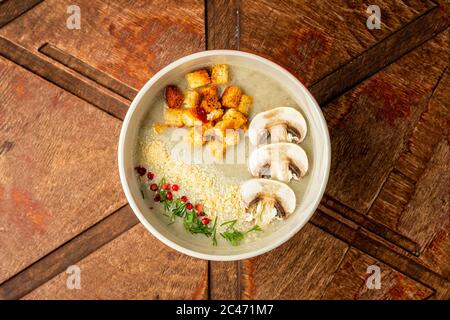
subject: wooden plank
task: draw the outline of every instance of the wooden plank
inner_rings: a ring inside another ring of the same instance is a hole
[[[409,140],[407,146],[397,162],[396,169],[409,179],[416,182],[418,181],[425,170],[428,163],[432,156],[435,149],[442,137],[442,133],[448,129],[448,122],[450,115],[450,108],[449,93],[447,89],[449,86],[449,67],[443,73],[433,89],[431,98],[428,105],[428,109],[422,114],[420,119]]]
[[[4,283],[0,287],[0,299],[17,299],[22,297],[67,269],[71,265],[73,265],[88,255],[136,225],[138,221],[128,204],[112,214],[76,236],[60,247],[56,249]]]
[[[417,240],[421,246],[421,251],[420,260],[429,268],[449,279],[450,279],[450,207],[450,152],[448,136],[440,141],[430,162],[428,168],[423,175],[410,202],[406,205],[396,226],[400,232],[408,236]]]
[[[202,299],[207,297],[207,262],[184,255],[168,248],[158,240],[152,237],[143,225],[139,224],[99,249],[76,264],[80,269],[81,289],[68,289],[66,284],[68,275],[65,271],[24,297],[26,299],[163,299]]]
[[[371,256],[377,260],[387,265],[410,278],[428,287],[436,290],[436,297],[443,299],[450,297],[450,282],[446,279],[438,274],[428,269],[418,261],[417,257],[409,257],[399,253],[396,249],[391,247],[383,241],[364,230],[359,228],[356,229],[339,221],[325,213],[318,210],[311,220],[312,224],[333,235],[337,238]]]
[[[42,2],[42,0],[24,0],[18,1],[10,0],[0,1],[0,28],[26,12],[31,9],[38,4]]]
[[[449,260],[448,254],[450,247],[448,234],[450,226],[449,211],[450,195],[448,191],[450,187],[449,166],[448,134],[450,119],[450,94],[448,90],[450,80],[448,69],[443,72],[441,77],[433,89],[431,98],[426,109],[422,114],[402,153],[399,157],[394,169],[388,178],[369,213],[371,217],[417,241],[421,248],[420,260],[428,267],[448,278],[450,277]]]
[[[353,244],[353,246],[390,266],[394,269],[423,284],[435,290],[436,291],[435,296],[441,299],[450,299],[450,282],[440,275],[428,269],[415,258],[408,257],[398,254],[396,251],[379,241],[375,240],[363,231],[358,233]]]
[[[343,261],[323,295],[322,299],[370,300],[376,299],[379,300],[407,300],[426,299],[433,294],[433,290],[423,285],[412,280],[388,266],[356,249],[351,248],[346,255]],[[380,285],[379,289],[374,288],[370,289],[366,284],[369,276],[373,275],[372,271],[367,269],[371,266],[379,267],[381,272]]]
[[[392,63],[436,35],[448,26],[447,14],[443,14],[440,7],[434,7],[421,16],[386,38],[363,53],[359,55],[338,69],[311,85],[310,89],[317,100],[319,104],[323,105],[347,91],[356,85]]]
[[[1,103],[0,132],[0,143],[2,151],[0,155],[0,256],[0,284],[100,220],[124,205],[126,201],[122,192],[118,176],[116,151],[121,122],[35,75],[0,57],[0,99]]]
[[[319,208],[322,212],[327,208],[334,211],[335,215],[339,215],[353,222],[371,232],[383,238],[393,244],[407,251],[412,254],[417,255],[419,254],[419,248],[418,244],[399,233],[389,228],[385,225],[363,214],[361,214],[346,206],[329,196],[325,195]]]
[[[369,215],[411,237],[420,243],[422,250],[421,258],[431,269],[443,274],[446,278],[450,276],[448,251],[450,247],[448,237],[450,224],[448,207],[450,202],[449,196],[450,179],[449,175],[448,124],[450,120],[450,108],[448,87],[450,83],[448,73],[445,73],[436,87],[427,109],[423,114],[410,139],[404,152],[400,157],[395,170],[389,177],[372,208]]]
[[[205,48],[204,23],[204,1],[198,0],[172,1],[146,1],[138,4],[134,1],[100,0],[80,0],[75,3],[80,7],[81,21],[80,30],[66,28],[67,6],[75,4],[70,0],[47,0],[28,13],[25,17],[20,17],[0,30],[0,35],[19,44],[34,53],[45,43],[50,43],[64,52],[73,56],[94,68],[136,89],[140,88],[148,79],[164,66],[176,59]]]
[[[129,100],[133,100],[137,93],[137,91],[116,79],[94,68],[86,63],[71,55],[50,44],[47,43],[39,49],[39,51],[66,66],[74,70],[97,83]]]
[[[90,82],[78,77],[69,71],[62,69],[48,61],[26,49],[7,39],[0,37],[0,54],[32,72],[37,74],[45,79],[62,88],[82,99],[96,106],[111,115],[119,119],[123,119],[128,109],[128,103],[114,97],[92,85]]]
[[[330,282],[334,273],[348,248],[346,244],[310,224],[308,224],[288,242],[266,254],[243,262],[242,277],[243,299],[318,299]]]
[[[209,261],[209,299],[214,300],[221,300],[240,299],[240,280],[241,282],[240,275],[241,262],[225,262]]]
[[[367,212],[402,151],[419,119],[426,109],[434,88],[448,64],[449,49],[446,32],[442,33],[369,79],[365,81],[356,88],[328,105],[323,111],[327,120],[331,137],[332,153],[331,173],[327,189],[328,194],[342,203],[360,213]]]
[[[211,0],[209,1],[205,1],[206,9],[206,22],[207,26],[206,30],[207,44],[207,49],[239,49],[239,38],[240,34],[239,29],[239,0]]]
[[[386,1],[375,1],[370,4],[380,5],[382,15],[382,25],[380,30],[369,30],[366,26],[366,21],[369,15],[366,11],[368,6],[365,2],[333,1],[302,1],[288,0],[275,3],[268,0],[249,0],[241,2],[240,19],[240,48],[245,51],[254,52],[269,58],[285,67],[309,86],[357,56],[435,5],[430,1],[400,1],[396,0]],[[343,89],[347,80],[337,83],[342,78],[336,75],[327,80],[326,85],[318,86],[315,93],[323,103],[328,99],[326,90],[330,92],[333,96]],[[369,59],[375,59],[376,63],[372,68],[383,67],[382,57],[399,56],[396,52],[399,48],[390,46],[388,52],[383,52],[381,57],[376,57],[375,52],[381,49],[382,45],[371,54],[365,56]],[[357,77],[353,66],[344,73],[350,80]],[[372,67],[372,61],[365,59],[367,71]],[[421,25],[425,32],[429,38],[429,30],[426,25]],[[408,47],[409,43],[405,41],[401,48]],[[394,43],[403,40],[396,36]],[[419,28],[411,32],[418,32],[423,35]],[[336,86],[336,92],[332,90],[331,86]],[[393,44],[389,40],[386,44]],[[392,61],[388,58],[387,62]]]

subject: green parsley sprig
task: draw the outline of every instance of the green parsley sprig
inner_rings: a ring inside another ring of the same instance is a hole
[[[164,206],[165,211],[170,220],[170,224],[174,223],[177,217],[182,218],[185,229],[193,234],[202,234],[207,237],[211,237],[214,246],[217,246],[217,216],[214,220],[212,226],[210,226],[211,222],[205,224],[199,218],[195,209],[192,205],[187,203],[186,199],[178,198],[174,198],[172,192],[169,196],[167,196],[170,191],[162,187],[166,184],[166,179],[162,178],[157,185],[157,189],[156,191],[160,201]],[[223,223],[219,226],[227,226],[225,231],[219,234],[234,246],[238,246],[248,233],[256,231],[263,231],[259,225],[255,225],[251,228],[245,231],[236,230],[235,226],[238,220],[234,219]]]
[[[183,218],[183,224],[186,230],[193,234],[203,234],[208,237],[212,237],[213,245],[217,245],[216,231],[217,229],[217,217],[216,217],[212,226],[207,225],[203,224],[202,220],[198,218],[195,209],[196,208],[188,209],[187,202],[183,202],[180,198],[167,199],[167,193],[170,191],[164,189],[163,186],[166,182],[165,178],[162,178],[159,183],[157,192],[159,193],[160,197],[160,202],[163,203],[165,212],[168,213],[171,223],[175,222],[176,217]]]
[[[221,226],[229,225],[226,229],[221,235],[224,238],[234,246],[238,246],[240,243],[245,237],[245,235],[251,232],[256,231],[262,231],[261,227],[258,225],[254,225],[253,227],[246,231],[240,231],[235,228],[235,225],[237,222],[236,218],[235,220],[232,220],[222,223]]]

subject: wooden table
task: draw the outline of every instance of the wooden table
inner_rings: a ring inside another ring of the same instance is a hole
[[[164,299],[450,299],[450,125],[449,28],[448,9],[443,2],[411,0],[370,1],[381,7],[381,29],[370,30],[366,27],[367,5],[362,1],[325,0],[321,1],[217,0],[198,1],[76,0],[81,12],[81,29],[66,28],[67,8],[75,1],[57,0],[1,0],[0,8],[0,299],[90,298],[97,299],[125,298]],[[151,236],[137,220],[127,204],[118,179],[116,149],[121,122],[135,93],[154,73],[175,59],[197,51],[219,48],[232,48],[256,53],[276,61],[298,76],[317,98],[327,119],[332,141],[332,168],[326,195],[311,221],[287,243],[265,255],[249,260],[227,263],[202,261],[175,252]],[[66,268],[75,264],[81,269],[81,290],[68,290]],[[370,265],[380,266],[382,288],[370,290],[366,285]]]

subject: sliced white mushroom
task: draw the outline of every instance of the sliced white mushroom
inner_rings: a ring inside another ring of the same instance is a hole
[[[249,127],[249,136],[250,142],[254,145],[258,145],[264,143],[266,139],[270,138],[271,143],[280,142],[290,142],[299,143],[304,140],[307,133],[307,124],[302,114],[297,110],[291,107],[280,107],[265,111],[258,114],[251,120]]]
[[[298,180],[305,175],[308,170],[308,159],[304,150],[299,146],[293,143],[275,143],[262,146],[252,152],[248,161],[248,167],[251,174],[256,177],[270,178],[285,182],[289,182],[292,178]]]
[[[243,201],[246,211],[246,221],[256,220],[256,223],[262,225],[268,225],[274,218],[281,219],[285,219],[286,217],[294,212],[296,204],[296,197],[294,192],[290,187],[283,183],[274,180],[266,179],[252,179],[243,183],[240,188]]]

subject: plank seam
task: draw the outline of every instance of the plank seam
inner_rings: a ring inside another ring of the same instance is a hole
[[[407,252],[412,254],[418,256],[420,251],[417,243],[385,225],[374,220],[366,215],[360,213],[349,207],[338,200],[328,195],[325,195],[321,202],[324,207],[328,208],[340,216],[356,224],[360,227],[382,238],[388,242]],[[358,221],[354,219],[341,208],[342,207],[356,215],[368,223],[365,225]],[[396,237],[400,238],[402,240],[395,240]],[[391,233],[392,237],[387,235]],[[402,241],[406,242],[403,245]]]
[[[21,11],[18,11],[16,15],[12,15],[8,16],[6,13],[4,16],[0,16],[0,28],[2,28],[28,12],[34,8],[44,0],[31,0],[26,5]],[[16,4],[20,1],[14,0],[13,0],[8,0],[0,2],[0,12],[6,12],[6,11],[5,7],[9,6],[13,1],[15,1],[14,4]]]
[[[382,39],[375,43],[370,46],[363,51],[357,54],[352,58],[348,61],[344,62],[341,66],[325,75],[313,82],[310,86],[311,88],[324,80],[344,67],[348,64],[361,57],[368,54],[372,50],[390,38],[394,37],[398,33],[403,30],[408,28],[412,24],[421,18],[429,14],[439,6],[436,5],[429,8],[425,11],[420,14],[412,20],[408,22]],[[363,42],[358,44],[364,46]],[[358,41],[360,39],[354,38]],[[385,68],[381,68],[380,70]]]
[[[362,233],[360,227],[352,232],[348,237],[334,232],[324,226],[318,221],[311,221],[312,224],[322,230],[345,242],[351,247],[353,247],[367,254],[389,266],[395,270],[425,286],[431,290],[436,290],[433,285],[425,281],[420,277],[414,274],[412,271],[418,269],[435,279],[433,282],[439,281],[448,283],[448,280],[419,263],[393,250],[381,242],[369,236]],[[384,259],[379,252],[379,248],[386,250],[392,254],[397,258],[403,259],[409,262],[408,267],[412,270],[402,270],[388,259]],[[373,252],[357,241],[362,239],[368,241],[375,247],[377,247],[377,251]],[[326,214],[326,213],[321,212],[321,214],[327,216],[327,219],[331,219],[341,225],[345,225],[343,223]]]
[[[130,102],[137,94],[137,90],[131,87],[110,75],[95,68],[78,58],[53,45],[49,43],[44,43],[38,50],[38,51],[57,62],[74,71],[93,81],[104,88],[119,95]]]
[[[395,213],[401,218],[406,206],[411,200],[415,192],[417,184],[422,176],[430,165],[431,155],[426,159],[422,158],[419,159],[420,165],[419,169],[415,169],[413,176],[405,172],[404,165],[402,159],[410,153],[415,156],[414,152],[407,147],[414,139],[414,135],[416,135],[424,130],[440,131],[440,127],[438,122],[429,122],[427,127],[422,127],[423,117],[430,114],[442,115],[441,110],[430,110],[428,106],[422,113],[410,134],[402,150],[395,161],[393,167],[381,187],[374,200],[367,211],[367,216],[370,217],[373,212],[379,210],[378,208],[379,202],[386,202],[398,209]],[[404,191],[406,198],[403,197],[404,203],[398,203],[391,202],[383,196],[383,192],[388,192],[389,188],[388,183],[395,181],[394,176],[400,179],[403,183],[414,187],[414,189]],[[447,72],[448,68],[446,66],[433,87],[427,103],[429,106],[434,95],[441,81]],[[436,138],[432,147],[433,152],[437,147],[438,143],[444,133],[441,133],[440,138]],[[419,256],[422,249],[418,245],[418,251],[416,256]]]
[[[129,105],[121,101],[115,97],[107,94],[89,83],[69,72],[53,64],[36,54],[5,38],[0,35],[0,55],[19,66],[55,85],[96,107],[111,116],[122,121]]]
[[[17,273],[0,284],[0,299],[19,299],[35,289],[46,283],[65,270],[69,265],[77,263],[91,254],[109,243],[138,224],[139,222],[132,213],[128,218],[125,211],[129,205],[127,203],[100,220],[94,224],[60,245]],[[75,256],[71,255],[62,263],[62,265],[48,275],[43,275],[42,278],[37,277],[29,278],[29,273],[40,269],[41,265],[45,265],[46,261],[54,259],[58,253],[62,252],[79,239],[86,244],[95,244],[92,246],[86,245],[89,249],[73,260],[70,259]],[[96,230],[112,223],[114,218],[118,219],[122,217],[118,216],[123,214],[125,218],[129,220],[127,225],[122,229],[108,237],[105,241],[100,241],[98,246],[95,238],[89,238],[90,234],[95,234]],[[22,284],[25,281],[25,285],[18,288],[18,284]],[[88,239],[81,238],[87,235]],[[14,289],[8,290],[9,286]],[[24,289],[27,285],[28,289]],[[18,290],[18,292],[13,291]]]
[[[353,88],[400,59],[407,54],[420,46],[448,28],[448,21],[442,17],[440,6],[434,6],[423,13],[366,50],[362,52],[346,63],[313,83],[309,87],[309,89],[320,105],[324,107],[330,102],[338,98]],[[392,47],[397,48],[399,43],[407,42],[407,46],[402,50],[396,50],[387,55],[384,50],[386,45],[392,42]],[[409,39],[413,37],[408,34],[412,30],[416,30],[413,35],[417,38]],[[341,81],[344,75],[352,75],[347,77],[349,81]],[[429,20],[438,22],[429,27]],[[361,71],[362,67],[369,64],[369,68]],[[416,32],[422,32],[419,38]]]

